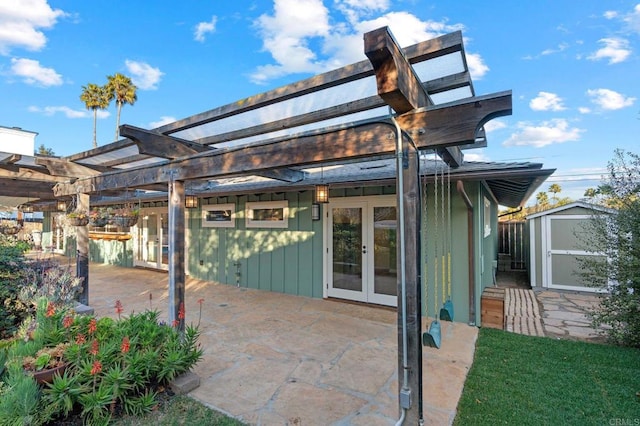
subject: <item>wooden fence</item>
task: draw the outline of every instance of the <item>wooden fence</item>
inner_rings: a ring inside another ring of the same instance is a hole
[[[503,271],[506,270],[527,270],[527,261],[529,254],[529,236],[527,230],[526,221],[506,221],[498,223],[498,246],[499,262],[498,269]]]

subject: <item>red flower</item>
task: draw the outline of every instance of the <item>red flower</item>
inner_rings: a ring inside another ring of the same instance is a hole
[[[204,303],[204,298],[199,298],[201,299],[198,299],[197,303],[200,305],[202,305],[203,301]]]
[[[177,328],[179,324],[179,321],[177,320],[173,320],[172,322],[172,326],[173,328]]]
[[[101,372],[102,370],[102,365],[100,361],[96,360],[97,361],[94,361],[91,371],[91,375],[95,375]]]
[[[94,334],[97,329],[97,323],[95,318],[92,318],[89,323],[88,328],[89,335],[90,334]]]
[[[121,352],[124,354],[128,352],[130,348],[130,342],[128,336],[125,336],[123,339],[121,346]]]
[[[78,345],[84,344],[86,341],[85,335],[80,333],[76,336],[76,340],[75,340]]]
[[[69,316],[65,316],[63,319],[63,327],[66,328],[70,328],[73,324],[74,320],[73,317]]]
[[[122,304],[120,300],[116,300],[115,306],[116,312],[119,316],[123,311],[123,307]]]
[[[46,317],[51,317],[55,315],[55,306],[50,302],[48,302],[47,306]]]
[[[90,354],[94,355],[94,356],[98,354],[99,350],[99,345],[98,341],[94,339],[92,342],[90,351]]]
[[[183,318],[184,320],[185,316],[184,303],[180,303],[180,305],[178,313],[178,319],[182,320]]]

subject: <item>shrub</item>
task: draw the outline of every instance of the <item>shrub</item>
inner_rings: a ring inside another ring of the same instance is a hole
[[[178,375],[191,369],[202,358],[202,351],[198,344],[199,330],[188,326],[182,335],[177,329],[159,323],[159,317],[157,311],[148,311],[113,320],[109,318],[96,319],[92,316],[79,316],[66,307],[58,308],[43,298],[39,302],[35,318],[22,326],[17,340],[7,349],[4,357],[5,373],[0,373],[0,390],[11,383],[12,376],[8,373],[22,367],[25,357],[34,357],[42,347],[63,346],[67,367],[63,374],[55,376],[51,382],[40,388],[36,396],[36,410],[30,406],[17,411],[14,405],[0,405],[0,419],[37,414],[30,422],[34,424],[62,421],[68,416],[74,414],[80,415],[86,424],[106,424],[112,416],[120,414],[139,415],[149,412],[156,404],[156,391],[158,386],[164,385]],[[33,378],[23,375],[34,383]]]
[[[0,238],[0,299],[2,302],[0,305],[0,339],[12,336],[16,331],[19,325],[28,315],[28,306],[18,299],[18,292],[23,278],[26,265],[24,257],[25,247],[17,241],[7,238]]]
[[[585,281],[595,283],[611,283],[600,304],[590,313],[594,326],[608,325],[606,333],[612,343],[640,348],[640,156],[632,153],[616,150],[614,160],[608,163],[609,176],[595,193],[601,203],[617,209],[617,213],[608,215],[595,215],[584,235],[584,245],[588,250],[606,254],[606,258],[586,257],[579,262],[582,270],[581,276]]]

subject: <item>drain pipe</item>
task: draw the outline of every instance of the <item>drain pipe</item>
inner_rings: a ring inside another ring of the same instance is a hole
[[[402,387],[400,391],[400,404],[402,411],[400,419],[397,421],[396,426],[401,426],[404,422],[406,415],[406,411],[411,405],[411,390],[409,386],[408,346],[407,341],[407,313],[406,288],[405,255],[404,204],[403,195],[404,191],[403,172],[402,174],[403,166],[402,132],[397,120],[392,116],[391,119],[395,126],[396,130],[396,170],[398,182],[398,194],[400,254],[400,268],[402,312],[402,338],[403,342],[402,353],[402,362],[403,372]]]
[[[467,207],[468,227],[468,251],[469,263],[468,267],[469,271],[468,275],[469,319],[469,325],[475,326],[475,319],[476,315],[475,306],[475,261],[474,238],[474,209],[471,201],[465,191],[463,182],[459,179],[456,183],[456,187],[464,202]]]

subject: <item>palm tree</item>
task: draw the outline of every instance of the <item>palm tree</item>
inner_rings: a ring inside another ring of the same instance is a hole
[[[137,98],[136,92],[137,88],[132,82],[130,78],[117,72],[114,76],[107,76],[108,79],[107,88],[109,95],[109,100],[115,99],[117,107],[116,129],[115,134],[115,140],[117,140],[119,136],[120,115],[122,106],[127,103],[132,105],[136,102]]]
[[[86,86],[82,86],[82,92],[79,99],[84,102],[86,108],[92,110],[94,119],[93,128],[93,147],[97,148],[97,110],[99,109],[103,110],[107,108],[110,102],[107,90],[105,86],[101,86],[91,83]]]
[[[545,209],[548,204],[548,197],[546,192],[539,192],[536,196],[536,201],[538,206],[540,206],[539,211],[541,211]]]
[[[554,184],[556,183],[549,185],[548,191],[554,194],[552,198],[554,200],[554,204],[556,204],[558,199],[557,197],[557,193],[561,192],[561,186],[558,184]]]

